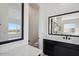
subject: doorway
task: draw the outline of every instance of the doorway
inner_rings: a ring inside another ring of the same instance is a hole
[[[29,3],[29,37],[28,44],[35,47],[38,47],[38,40],[39,42],[38,37],[38,26],[39,14],[39,8],[37,4],[33,3]]]

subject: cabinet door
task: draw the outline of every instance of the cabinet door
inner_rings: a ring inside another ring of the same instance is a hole
[[[72,49],[68,49],[68,51],[67,55],[70,56],[79,56],[79,51],[77,50]]]
[[[48,55],[53,55],[53,51],[55,43],[56,42],[54,42],[47,40],[44,39],[43,44],[43,52]]]
[[[52,51],[53,51],[53,55],[56,56],[66,56],[68,52],[67,53],[68,49],[66,48],[61,46],[57,46],[55,45]]]

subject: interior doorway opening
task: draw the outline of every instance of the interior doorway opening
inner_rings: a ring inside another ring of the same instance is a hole
[[[39,19],[39,6],[37,4],[33,3],[29,3],[29,37],[28,44],[32,46],[36,47],[40,46],[38,44],[39,39],[38,36],[38,27],[39,21],[38,23]]]

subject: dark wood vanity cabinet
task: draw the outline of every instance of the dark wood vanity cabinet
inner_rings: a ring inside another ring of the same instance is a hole
[[[51,56],[79,56],[79,45],[78,45],[67,43],[56,41],[45,39],[43,39],[43,50],[44,54]]]

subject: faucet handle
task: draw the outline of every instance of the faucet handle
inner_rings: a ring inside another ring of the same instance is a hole
[[[69,35],[68,38],[69,41],[71,39]]]
[[[64,36],[63,39],[66,39]]]

